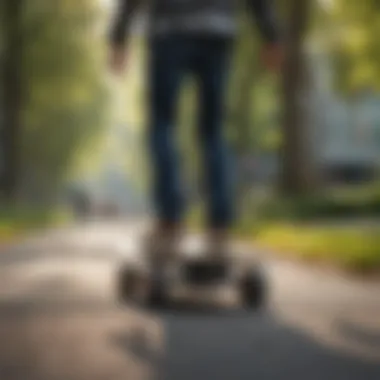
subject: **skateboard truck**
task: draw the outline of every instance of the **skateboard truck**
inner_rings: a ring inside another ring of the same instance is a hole
[[[119,300],[123,303],[129,300],[138,299],[151,306],[165,306],[170,301],[170,288],[180,281],[186,286],[197,288],[202,288],[215,286],[224,283],[236,286],[243,306],[250,309],[257,309],[262,307],[265,302],[267,294],[267,288],[264,274],[262,269],[258,265],[250,266],[251,265],[238,266],[228,260],[218,260],[207,258],[198,258],[189,260],[179,259],[177,263],[172,263],[158,267],[149,266],[141,267],[134,267],[130,265],[122,266],[118,277],[118,288]]]

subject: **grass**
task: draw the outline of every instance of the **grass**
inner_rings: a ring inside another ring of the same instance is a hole
[[[380,227],[374,228],[362,227],[358,228],[346,227],[329,227],[283,223],[264,225],[258,228],[253,239],[257,245],[276,251],[280,255],[312,262],[316,262],[325,263],[351,271],[356,272],[368,272],[380,270]]]
[[[357,272],[363,272],[380,271],[380,227],[373,223],[369,226],[362,225],[357,221],[375,219],[380,217],[380,187],[378,183],[371,186],[334,189],[326,191],[322,194],[303,198],[282,200],[272,197],[252,207],[255,211],[247,214],[256,214],[255,221],[252,216],[240,222],[236,229],[236,235],[244,239],[251,240],[258,245],[269,249],[282,256],[303,260],[313,263],[324,263],[350,271]]]
[[[15,206],[5,205],[0,205],[0,245],[3,246],[13,242],[19,238],[28,234],[34,231],[53,226],[57,226],[67,222],[70,218],[69,214],[65,210],[37,207],[33,207],[22,205]]]
[[[368,218],[380,216],[380,191],[376,193],[351,193],[347,192],[335,193],[328,193],[319,195],[293,199],[270,199],[260,205],[258,211],[263,218],[273,220],[299,220],[297,221],[322,219],[327,220],[347,218]]]
[[[302,203],[295,213],[288,214],[289,209],[279,211],[280,218],[271,214],[270,218],[263,217],[260,213],[245,213],[246,217],[236,225],[234,233],[236,237],[261,247],[266,248],[275,254],[284,257],[301,260],[311,263],[319,263],[328,265],[352,272],[370,273],[380,271],[380,226],[362,226],[353,220],[352,224],[344,222],[353,219],[341,215],[346,213],[337,213],[334,208],[332,218],[336,223],[327,223],[325,219],[320,217],[328,214],[328,209],[324,203],[322,213],[316,212],[317,218],[313,212],[307,213],[302,213]],[[190,228],[200,230],[202,213],[200,209],[192,210],[189,220]],[[358,198],[350,194],[343,198],[345,202],[351,197],[355,203]],[[337,220],[335,214],[339,215]],[[331,204],[328,200],[327,204]]]

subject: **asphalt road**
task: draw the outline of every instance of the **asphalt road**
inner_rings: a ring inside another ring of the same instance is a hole
[[[266,266],[272,288],[268,310],[255,314],[232,309],[222,312],[216,309],[202,310],[195,308],[154,311],[139,310],[117,304],[115,296],[115,273],[120,259],[126,259],[136,235],[132,228],[122,225],[102,225],[98,224],[52,232],[1,252],[0,257],[0,380],[138,380],[143,379],[178,380],[250,380],[255,379],[272,380],[289,378],[293,380],[380,380],[380,283],[351,279],[283,261],[268,261]]]

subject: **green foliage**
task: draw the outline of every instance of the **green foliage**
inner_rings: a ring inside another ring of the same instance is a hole
[[[333,194],[326,193],[321,195],[314,195],[300,198],[288,199],[273,199],[263,204],[258,211],[262,218],[272,220],[315,220],[320,219],[325,220],[332,219],[353,218],[380,217],[380,193],[375,191],[361,196],[356,193],[356,195],[348,195],[343,193]]]
[[[328,29],[330,32],[329,42],[330,48],[335,57],[336,66],[337,82],[340,89],[346,92],[350,92],[365,88],[380,89],[379,60],[380,56],[380,47],[378,43],[378,37],[380,30],[380,3],[375,0],[364,0],[360,1],[350,0],[337,0],[332,3],[330,11],[326,14],[327,21],[330,25]]]
[[[283,223],[278,224],[262,226],[256,234],[255,239],[256,243],[267,248],[274,250],[279,254],[289,257],[314,262],[330,264],[350,271],[361,272],[379,271],[380,267],[380,238],[379,229],[363,228],[326,227],[310,226]]]
[[[9,243],[25,235],[34,231],[49,227],[59,226],[68,223],[71,219],[71,215],[67,210],[58,208],[52,208],[47,206],[43,207],[33,207],[27,204],[9,205],[11,204],[0,204],[0,244]]]
[[[113,101],[115,101],[113,125],[118,125],[125,133],[123,141],[124,146],[124,150],[120,150],[121,155],[118,160],[122,165],[128,178],[139,191],[146,193],[149,179],[149,171],[150,167],[146,147],[146,135],[147,117],[148,115],[146,101],[146,77],[145,73],[146,63],[146,42],[139,34],[130,38],[128,67],[125,76],[121,85],[121,92],[118,87],[120,83],[113,89],[114,93]]]
[[[331,265],[344,270],[369,273],[380,269],[380,228],[375,224],[362,224],[354,218],[334,218],[338,216],[360,216],[354,205],[348,210],[344,210],[344,206],[339,206],[334,209],[329,210],[328,205],[324,204],[319,208],[316,200],[310,200],[306,212],[301,205],[307,203],[306,199],[296,206],[296,202],[273,202],[271,207],[277,207],[268,218],[263,218],[262,210],[253,211],[253,206],[246,205],[251,208],[251,214],[245,214],[234,227],[234,237],[268,250],[277,255],[313,263]],[[201,208],[193,208],[188,220],[190,228],[201,232],[203,225],[203,214]],[[360,203],[356,197],[360,194],[356,191],[340,192],[341,203],[355,205],[358,209]],[[360,195],[376,198],[377,193],[377,208],[380,204],[378,190],[363,190]],[[337,197],[337,194],[332,194],[330,199]],[[368,209],[363,200],[363,208]],[[332,217],[332,223],[328,223],[328,219]],[[319,218],[323,218],[322,223],[318,223]],[[380,215],[378,207],[376,216]]]
[[[105,125],[105,110],[107,95],[102,73],[102,55],[104,48],[97,34],[99,17],[96,5],[91,1],[58,0],[53,2],[48,0],[38,0],[31,2],[26,2],[24,12],[24,64],[23,71],[25,92],[27,96],[27,103],[23,111],[24,129],[21,143],[22,161],[22,176],[21,193],[24,199],[42,199],[53,196],[59,186],[69,175],[80,153],[90,145]]]

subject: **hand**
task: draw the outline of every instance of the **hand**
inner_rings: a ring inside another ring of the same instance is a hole
[[[115,46],[113,47],[112,47],[110,52],[109,61],[110,68],[113,73],[117,75],[121,75],[124,71],[126,66],[127,60],[127,52],[125,48],[126,47],[121,47]]]
[[[262,53],[262,59],[264,64],[267,69],[277,71],[282,69],[283,65],[284,58],[284,54],[282,46],[278,44],[269,44],[264,47]]]

